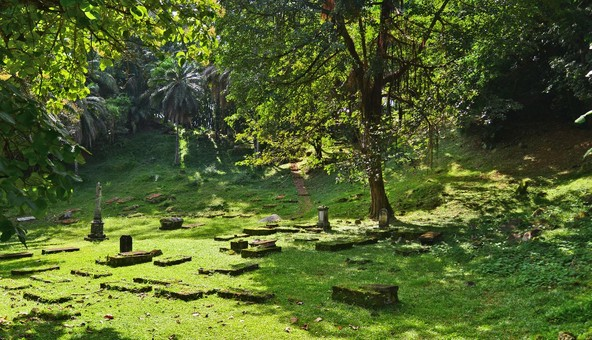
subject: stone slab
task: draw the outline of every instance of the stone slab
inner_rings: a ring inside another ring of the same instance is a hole
[[[204,296],[212,294],[216,292],[216,290],[204,288],[205,287],[183,286],[171,286],[169,287],[160,287],[155,289],[155,296],[182,300],[183,301],[193,301],[204,297]]]
[[[93,269],[82,269],[78,270],[71,270],[70,274],[75,275],[87,277],[90,277],[94,279],[103,277],[107,277],[112,275],[112,273],[105,271]]]
[[[367,236],[380,239],[387,239],[393,236],[393,231],[391,230],[377,229],[373,229],[371,230],[367,230],[366,233]]]
[[[126,282],[122,281],[120,282],[105,282],[100,284],[101,289],[121,291],[125,292],[138,293],[148,292],[152,291],[152,286],[148,285],[131,282]]]
[[[190,262],[193,258],[190,256],[175,256],[171,257],[165,258],[158,260],[153,261],[154,265],[163,267],[167,266],[171,266],[181,264],[186,262]]]
[[[73,247],[64,247],[62,248],[43,249],[42,251],[42,255],[52,254],[64,252],[73,252],[81,250],[79,249],[81,248]]]
[[[29,252],[19,252],[17,253],[8,253],[0,254],[0,260],[17,259],[31,257],[33,256],[33,253]]]
[[[279,233],[298,233],[302,231],[302,230],[298,228],[282,227],[278,227],[274,229]]]
[[[354,243],[353,241],[330,241],[326,242],[319,242],[315,244],[315,249],[318,251],[336,251],[350,249],[353,247]]]
[[[37,291],[33,292],[32,291],[28,291],[23,293],[23,298],[27,300],[35,301],[41,303],[47,303],[51,304],[60,303],[66,302],[72,300],[73,296],[63,295],[59,295],[54,293],[48,292],[41,292]]]
[[[378,238],[370,237],[372,238],[363,238],[352,240],[353,243],[354,241],[354,245],[359,246],[374,244],[378,243]]]
[[[177,279],[166,279],[148,278],[136,277],[138,278],[133,278],[133,282],[139,283],[150,284],[154,284],[168,286],[173,284],[177,284],[181,282],[181,280]]]
[[[255,239],[257,240],[253,240],[248,243],[250,246],[255,247],[265,248],[276,247],[276,244],[277,240],[265,240]]]
[[[118,267],[127,266],[145,263],[152,262],[153,257],[152,253],[132,255],[127,255],[127,253],[123,253],[115,256],[107,256],[107,260],[106,260],[105,264],[111,267]]]
[[[59,276],[47,275],[33,275],[29,277],[31,278],[30,279],[50,284],[63,283],[70,282],[73,281],[69,279],[64,277]]]
[[[15,269],[11,270],[11,274],[14,275],[25,275],[49,271],[58,270],[61,268],[58,266],[46,266],[42,267],[32,268],[27,268]]]
[[[423,245],[432,245],[438,242],[442,239],[443,234],[440,232],[429,231],[419,236],[418,241]]]
[[[245,228],[243,231],[244,233],[249,235],[250,236],[262,236],[271,235],[277,233],[277,229],[267,228]]]
[[[18,290],[25,289],[31,287],[31,283],[20,280],[7,279],[3,279],[1,280],[0,281],[0,288],[2,288],[6,290]]]
[[[227,299],[231,299],[256,303],[262,303],[266,302],[276,296],[272,293],[256,292],[240,289],[229,288],[229,289],[220,290],[216,293],[219,297]]]
[[[231,265],[230,268],[213,269],[209,269],[199,268],[198,272],[199,274],[210,275],[215,273],[226,274],[232,276],[237,276],[242,274],[246,272],[253,271],[259,269],[259,264],[255,263],[243,263],[239,264]]]
[[[263,257],[276,252],[281,252],[281,247],[271,247],[263,248],[259,247],[255,248],[251,248],[242,250],[241,255],[242,258],[254,258]]]
[[[381,284],[370,284],[357,287],[339,286],[332,286],[332,299],[349,304],[370,308],[377,308],[391,306],[398,302],[398,286]]]
[[[430,247],[428,246],[424,246],[416,244],[414,245],[405,245],[395,248],[394,252],[399,255],[406,256],[418,255],[421,254],[426,253],[430,251]]]
[[[236,234],[234,235],[223,235],[214,237],[214,240],[217,241],[229,241],[238,238],[245,238],[251,236],[247,234]]]
[[[234,241],[231,241],[230,244],[230,249],[236,252],[237,253],[239,253],[244,249],[248,248],[249,244],[249,242],[245,240],[238,240]]]

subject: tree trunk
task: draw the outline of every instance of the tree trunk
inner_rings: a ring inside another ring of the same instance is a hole
[[[180,164],[180,143],[179,130],[178,125],[175,125],[176,144],[175,147],[175,154],[174,165],[176,166]]]
[[[379,155],[376,160],[372,163],[378,163],[375,165],[371,165],[369,177],[369,182],[371,198],[371,205],[369,211],[369,216],[373,219],[377,219],[379,215],[381,209],[386,208],[390,217],[394,217],[394,212],[391,206],[387,196],[382,175],[381,157]]]

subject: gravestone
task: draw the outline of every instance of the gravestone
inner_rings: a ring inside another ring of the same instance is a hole
[[[386,208],[382,208],[379,213],[379,228],[381,229],[387,229],[390,223],[390,219],[388,211]]]
[[[443,234],[440,232],[436,232],[430,231],[423,234],[418,238],[419,242],[423,245],[433,245],[441,240]]]
[[[176,256],[170,257],[154,261],[154,265],[163,267],[176,265],[191,261],[193,257],[189,256],[185,256],[180,255]]]
[[[17,253],[8,253],[0,254],[0,260],[14,259],[18,259],[22,258],[31,257],[33,256],[33,253],[29,252],[19,252]]]
[[[167,217],[169,218],[164,218],[160,219],[160,225],[161,223],[160,229],[163,230],[173,230],[182,228],[183,220],[183,218],[179,217]]]
[[[232,276],[237,276],[247,272],[259,269],[259,264],[255,263],[242,263],[240,264],[235,264],[230,266],[230,268],[210,269],[199,268],[198,273],[205,275],[211,275],[215,273],[226,274]]]
[[[244,249],[248,248],[248,241],[244,240],[239,240],[235,241],[231,241],[230,244],[230,248],[237,253],[239,253]]]
[[[133,249],[133,240],[131,236],[132,235],[122,235],[120,238],[120,253],[131,252]]]
[[[335,286],[332,287],[332,299],[349,304],[372,308],[386,307],[387,306],[393,305],[398,302],[398,286],[381,284],[368,284],[357,287]]]
[[[318,209],[318,218],[317,227],[321,228],[326,232],[331,230],[330,224],[328,216],[328,209],[330,209],[326,206],[319,206]]]
[[[230,289],[226,289],[218,291],[217,294],[220,298],[231,299],[256,303],[263,303],[276,296],[272,293],[258,292],[254,292],[242,289],[228,288]]]
[[[66,247],[62,248],[42,249],[42,255],[52,254],[64,252],[73,252],[78,251],[81,249],[77,247]]]
[[[101,289],[121,291],[125,292],[138,293],[150,292],[153,288],[149,285],[132,282],[118,281],[120,282],[104,282],[99,284]]]
[[[84,239],[87,241],[102,241],[108,239],[104,233],[104,224],[102,220],[101,209],[102,186],[99,181],[96,186],[96,193],[95,204],[94,217],[91,223],[91,231],[89,235]]]

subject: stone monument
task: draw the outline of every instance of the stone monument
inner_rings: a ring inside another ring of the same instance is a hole
[[[89,235],[84,240],[91,241],[102,241],[108,239],[103,231],[104,222],[103,224],[101,213],[101,207],[102,187],[99,181],[96,187],[96,197],[95,202],[94,217],[91,223],[91,231]]]
[[[318,209],[318,218],[317,227],[321,228],[326,232],[330,231],[331,229],[329,220],[328,215],[328,209],[330,209],[326,206],[319,206]]]

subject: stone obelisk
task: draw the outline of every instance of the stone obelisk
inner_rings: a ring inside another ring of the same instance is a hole
[[[101,211],[102,185],[98,182],[96,186],[96,193],[94,215],[93,220],[91,223],[91,231],[89,235],[84,240],[91,241],[100,241],[108,239],[104,233],[103,228],[104,224],[102,220]]]

